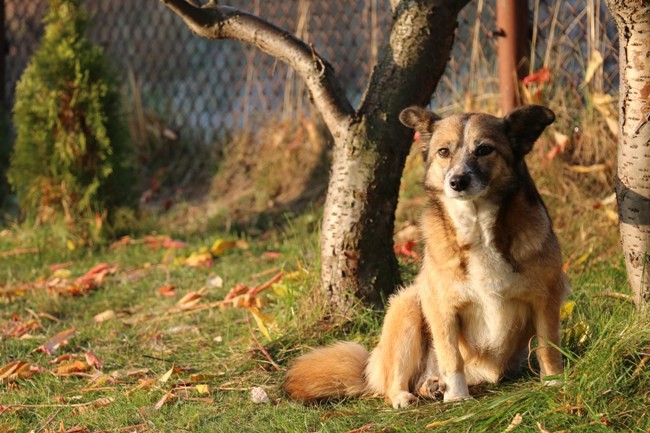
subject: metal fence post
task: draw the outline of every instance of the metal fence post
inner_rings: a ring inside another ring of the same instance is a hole
[[[497,18],[498,56],[498,66],[501,109],[504,115],[519,105],[517,87],[519,79],[526,75],[528,68],[529,45],[528,40],[529,13],[527,0],[497,0],[496,14]]]
[[[5,72],[6,46],[5,18],[5,0],[0,0],[0,110],[0,116],[4,116],[5,94],[6,83],[5,78]]]

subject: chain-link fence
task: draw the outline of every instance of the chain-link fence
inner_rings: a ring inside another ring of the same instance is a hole
[[[90,38],[104,47],[123,77],[124,89],[128,95],[140,97],[142,104],[171,126],[208,142],[222,137],[224,133],[273,116],[291,117],[306,114],[309,108],[303,84],[293,71],[273,58],[238,42],[204,40],[190,33],[182,21],[157,0],[86,0],[84,4],[93,17]],[[378,55],[378,51],[387,38],[392,17],[387,0],[344,1],[294,0],[275,2],[256,0],[229,0],[231,6],[259,15],[311,43],[335,68],[348,96],[355,105],[360,100]],[[618,85],[618,60],[616,28],[602,0],[530,0],[531,40],[535,49],[531,69],[536,69],[551,62],[562,67],[555,74],[575,87],[582,81],[587,61],[594,50],[602,54],[603,64],[596,75],[595,82],[603,92],[615,93]],[[482,89],[497,93],[496,71],[495,0],[475,0],[461,12],[454,50],[444,78],[438,87],[432,104],[437,107],[448,105],[470,90],[478,76],[486,79]],[[5,0],[6,62],[5,107],[11,107],[15,85],[35,49],[42,33],[47,0]]]

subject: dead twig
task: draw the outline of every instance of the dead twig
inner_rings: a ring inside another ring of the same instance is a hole
[[[624,301],[628,303],[634,304],[634,300],[632,296],[631,295],[615,292],[608,291],[604,291],[595,295],[595,296],[600,297],[606,297],[620,300]]]

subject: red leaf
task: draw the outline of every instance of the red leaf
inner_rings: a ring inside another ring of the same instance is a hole
[[[103,362],[96,356],[92,350],[88,350],[85,355],[85,357],[87,364],[100,370],[103,368]]]
[[[415,251],[416,243],[414,240],[408,240],[404,242],[398,242],[394,244],[394,251],[396,255],[405,257],[413,261],[419,260],[419,255],[417,251]]]
[[[169,297],[175,296],[177,294],[175,286],[167,284],[158,288],[157,291],[159,295]]]
[[[550,68],[544,67],[533,73],[523,78],[521,82],[525,85],[528,85],[534,83],[538,84],[542,84],[547,82],[551,80]]]

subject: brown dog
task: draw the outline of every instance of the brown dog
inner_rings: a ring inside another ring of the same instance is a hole
[[[554,112],[542,106],[525,106],[501,118],[476,113],[451,116],[443,119],[432,112],[418,107],[407,108],[400,115],[401,123],[419,132],[426,169],[424,184],[429,200],[421,221],[421,230],[425,243],[422,268],[414,283],[392,296],[387,311],[379,344],[370,354],[357,343],[340,343],[313,351],[297,359],[287,373],[284,388],[296,400],[311,401],[333,397],[381,394],[395,408],[407,407],[419,395],[431,398],[438,389],[444,392],[444,402],[469,398],[468,385],[497,381],[506,374],[518,369],[528,354],[529,340],[538,336],[537,354],[543,382],[552,384],[558,381],[546,377],[560,374],[563,369],[561,355],[556,348],[560,339],[560,305],[569,285],[563,272],[559,245],[545,206],[529,174],[524,158],[546,126],[554,121]]]

